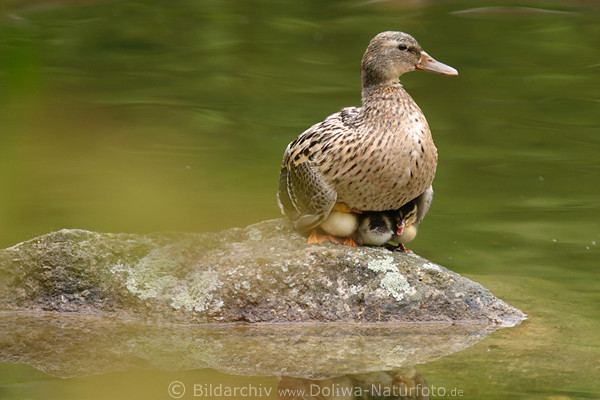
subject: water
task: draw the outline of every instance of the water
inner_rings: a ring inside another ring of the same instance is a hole
[[[465,398],[571,399],[600,397],[599,305],[600,182],[600,85],[599,81],[600,10],[595,2],[530,2],[528,10],[494,2],[405,3],[345,1],[284,4],[274,1],[130,2],[47,2],[13,0],[3,3],[0,30],[0,247],[65,227],[114,232],[215,231],[279,216],[274,197],[283,149],[299,132],[342,107],[360,104],[359,61],[366,44],[375,33],[390,29],[409,31],[433,57],[459,70],[459,77],[441,77],[420,72],[408,73],[401,81],[427,115],[440,156],[433,205],[411,250],[486,285],[499,297],[526,312],[530,319],[516,328],[501,330],[464,351],[416,367],[429,384],[462,390]],[[207,369],[179,372],[137,370],[66,379],[55,378],[24,364],[0,363],[0,398],[37,398],[84,399],[117,398],[166,398],[169,382],[277,386],[275,377],[241,377]]]

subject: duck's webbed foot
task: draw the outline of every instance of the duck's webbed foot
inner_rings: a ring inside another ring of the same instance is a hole
[[[413,251],[407,248],[402,243],[398,243],[391,241],[389,241],[383,246],[387,249],[391,251],[406,252],[413,253]]]
[[[333,243],[337,244],[341,244],[352,247],[358,247],[357,243],[354,241],[352,237],[343,238],[332,236],[334,235],[320,233],[315,230],[313,230],[307,240],[307,244],[321,244],[327,239]]]
[[[307,240],[307,244],[322,244],[328,237],[328,235],[326,235],[319,233],[315,230],[313,230]]]
[[[401,243],[399,243],[399,244],[395,251],[405,252],[414,253],[414,252],[406,247]]]
[[[331,235],[327,235],[328,239],[333,243],[340,244],[351,247],[356,247],[358,246],[356,242],[354,241],[352,237],[345,237],[347,238],[342,237],[338,237]]]
[[[357,243],[354,241],[352,237],[348,237],[341,243],[344,245],[352,247],[358,247]]]

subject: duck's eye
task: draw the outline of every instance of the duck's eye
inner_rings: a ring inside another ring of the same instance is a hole
[[[405,51],[409,48],[405,45],[403,44],[399,44],[401,45],[398,45],[398,49],[402,51]]]

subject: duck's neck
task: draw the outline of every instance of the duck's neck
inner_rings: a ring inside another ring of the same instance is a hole
[[[382,82],[369,85],[365,85],[363,80],[362,97],[362,104],[365,106],[372,102],[384,100],[398,100],[399,97],[407,95],[405,91],[397,78],[394,80]]]
[[[362,62],[361,67],[362,95],[363,101],[372,93],[379,90],[388,88],[393,89],[401,89],[402,87],[399,82],[399,77],[402,73],[396,68],[389,67],[387,68],[383,68],[377,63],[377,59],[372,57],[368,57],[365,55]]]

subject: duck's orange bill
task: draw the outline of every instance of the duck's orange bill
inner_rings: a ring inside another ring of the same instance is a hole
[[[451,67],[436,60],[430,56],[424,51],[421,51],[421,58],[419,62],[416,66],[416,69],[431,72],[442,75],[458,75],[458,71]]]

